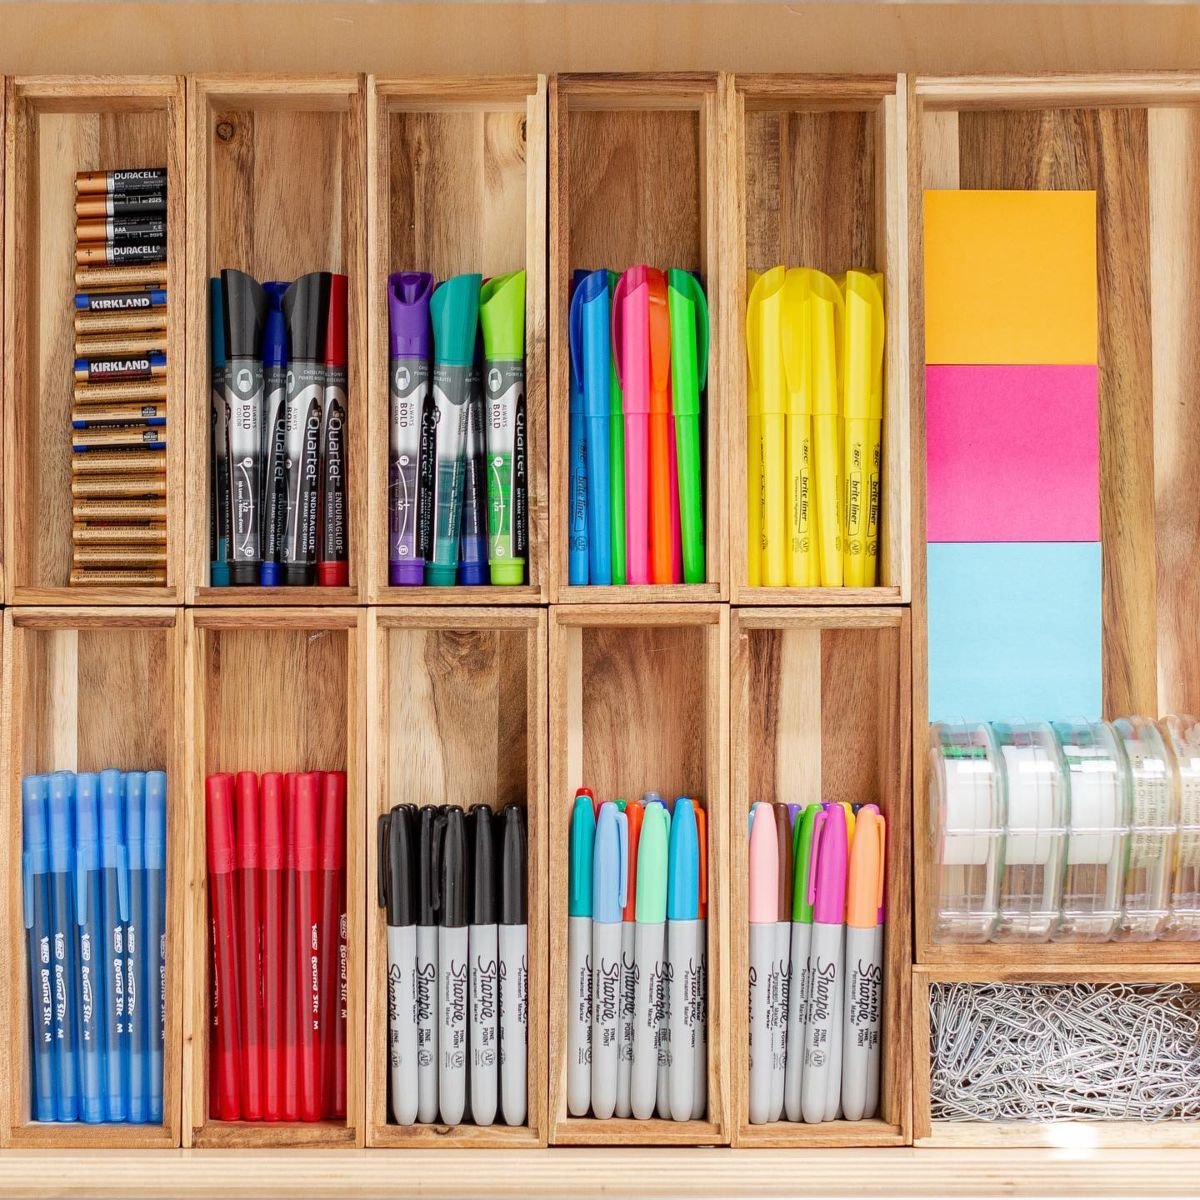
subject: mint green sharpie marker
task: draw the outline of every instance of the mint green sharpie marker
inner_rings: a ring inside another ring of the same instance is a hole
[[[486,438],[489,574],[492,585],[510,586],[523,584],[528,544],[528,464],[525,377],[525,315],[526,273],[518,271],[490,279],[481,290],[479,318],[483,336],[486,413]]]
[[[625,498],[625,464],[623,394],[616,367],[616,354],[610,357],[610,411],[609,430],[610,490],[611,567],[613,584],[627,583],[626,568]],[[620,274],[610,270],[608,274],[610,299],[615,290]]]
[[[425,585],[448,586],[455,584],[457,575],[469,397],[478,326],[481,274],[463,274],[448,279],[435,290],[430,302],[431,323],[434,337],[434,363],[432,385],[435,413],[435,468],[432,510],[434,517],[433,552],[425,567]]]

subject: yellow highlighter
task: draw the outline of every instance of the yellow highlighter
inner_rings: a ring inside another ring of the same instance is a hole
[[[839,371],[842,361],[844,302],[841,290],[831,277],[813,269],[810,273],[810,325],[812,341],[813,382],[813,480],[821,587],[840,587],[843,583],[841,523],[842,492],[841,485],[841,395]]]
[[[773,587],[785,586],[786,580],[785,430],[786,393],[781,338],[782,301],[786,270],[781,265],[764,273],[754,285],[748,305],[748,347],[759,400],[763,467],[763,512],[761,585]]]
[[[819,583],[819,564],[812,501],[812,443],[813,373],[809,299],[811,288],[808,268],[794,268],[787,271],[783,294],[782,346],[787,390],[785,474],[788,545],[786,567],[788,585],[792,587],[813,587]]]
[[[885,323],[881,276],[853,270],[846,274],[845,288],[843,477],[844,481],[843,544],[844,584],[848,587],[874,587],[876,578],[881,479],[881,436]]]
[[[763,467],[761,411],[757,389],[755,363],[750,347],[755,344],[756,336],[752,323],[755,312],[748,305],[747,310],[747,531],[748,586],[757,587],[761,584],[762,538]],[[760,276],[757,271],[747,270],[746,297],[750,297]]]

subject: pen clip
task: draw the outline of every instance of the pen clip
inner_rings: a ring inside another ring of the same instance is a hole
[[[705,291],[699,280],[689,271],[683,271],[681,275],[695,314],[697,358],[697,386],[701,391],[706,387],[709,356],[710,340],[709,313]]]
[[[823,830],[829,813],[823,806],[821,810],[816,816],[814,821],[810,854],[807,893],[807,902],[810,907],[815,906],[816,896],[816,887],[819,871],[819,859]]]
[[[86,872],[83,860],[83,851],[76,847],[75,860],[76,924],[82,928],[86,923],[87,901]]]
[[[129,901],[129,868],[128,851],[125,845],[120,845],[117,850],[118,864],[117,868],[118,876],[118,907],[120,919],[124,922],[128,922],[130,906]]]
[[[619,384],[624,388],[623,354],[623,314],[624,300],[629,288],[628,278],[629,272],[625,271],[618,279],[612,294],[611,331],[613,360]]]
[[[618,887],[620,908],[624,909],[628,902],[628,890],[629,886],[628,871],[629,826],[627,814],[620,811],[617,822],[619,856]]]
[[[379,907],[386,909],[388,905],[389,878],[388,873],[389,862],[388,847],[388,840],[390,824],[390,813],[384,813],[379,815],[377,822],[377,902]]]
[[[28,852],[22,852],[22,876],[23,914],[24,926],[27,930],[32,928],[33,922],[33,889]]]
[[[886,820],[880,812],[873,823],[877,831],[878,845],[877,898],[876,908],[882,910],[884,902],[885,853],[886,835]]]
[[[648,307],[648,337],[651,389],[651,395],[664,397],[666,411],[670,412],[671,339],[666,276],[663,271],[653,268],[647,271]]]
[[[708,899],[708,886],[707,819],[705,809],[701,804],[697,803],[694,808],[697,824],[698,852],[698,900],[702,910],[706,908]]]
[[[569,307],[569,358],[572,383],[576,391],[583,392],[583,346],[582,323],[582,280],[572,295]]]

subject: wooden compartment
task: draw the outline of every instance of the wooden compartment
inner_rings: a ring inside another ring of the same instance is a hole
[[[609,605],[552,608],[550,618],[550,1020],[550,1142],[559,1144],[636,1145],[720,1144],[729,1142],[727,866],[728,609],[719,605]],[[708,1033],[708,1118],[690,1121],[572,1118],[566,1112],[566,1019],[568,855],[571,799],[580,785],[591,786],[597,801],[639,796],[651,788],[668,800],[684,794],[702,801],[708,821],[707,999]]]
[[[5,879],[4,908],[9,935],[0,940],[0,974],[10,1019],[0,1055],[8,1066],[0,1099],[0,1143],[13,1148],[77,1149],[168,1148],[180,1145],[183,979],[186,969],[185,914],[187,845],[187,814],[183,743],[183,619],[177,609],[115,608],[9,608],[4,618],[4,781],[5,836],[0,839],[0,875]],[[28,977],[23,923],[21,778],[55,770],[96,771],[107,769],[166,771],[168,777],[166,902],[167,970],[163,1081],[164,1120],[161,1125],[32,1122]]]
[[[739,609],[734,612],[731,636],[731,912],[730,1033],[735,1145],[767,1147],[896,1146],[908,1143],[911,1119],[908,975],[911,962],[909,822],[910,618],[906,608]],[[754,801],[808,804],[823,801],[877,803],[887,822],[882,1074],[878,1117],[856,1122],[750,1124],[748,1114],[748,856],[747,816]]]
[[[277,608],[261,610],[206,608],[187,613],[188,723],[186,727],[190,837],[188,855],[190,891],[187,926],[185,1037],[184,1145],[200,1148],[353,1147],[362,1145],[364,936],[363,932],[365,816],[363,807],[365,611],[351,608]],[[206,844],[205,777],[213,772],[344,770],[347,776],[346,878],[348,967],[347,1114],[345,1121],[270,1123],[263,1121],[221,1122],[209,1117],[210,958]]]
[[[367,568],[371,603],[452,604],[530,604],[547,599],[548,460],[547,456],[546,273],[547,107],[545,76],[368,79],[368,189],[372,226],[368,280],[370,406]],[[388,583],[388,484],[389,440],[387,275],[396,270],[429,270],[438,282],[462,272],[481,272],[485,277],[526,270],[526,400],[529,485],[529,552],[526,585],[475,587],[396,587]]]
[[[11,604],[171,604],[181,602],[184,543],[184,233],[186,218],[184,162],[184,86],[175,76],[44,76],[12,79],[8,87],[5,246],[5,307],[4,524],[6,601]],[[166,166],[168,176],[167,288],[169,295],[167,341],[167,553],[165,586],[127,587],[71,586],[72,538],[71,486],[75,268],[75,172]]]
[[[453,1147],[534,1147],[546,1145],[546,1003],[548,988],[546,941],[546,788],[547,648],[546,613],[536,608],[436,608],[372,609],[368,618],[370,656],[368,694],[371,710],[366,878],[368,883],[366,1117],[368,1146],[406,1148]],[[525,1126],[426,1125],[400,1126],[391,1122],[389,1111],[386,919],[376,900],[377,858],[376,819],[398,803],[475,805],[483,802],[496,811],[511,803],[524,803],[527,811],[528,943],[528,1114]]]
[[[729,196],[726,203],[730,248],[725,284],[725,388],[729,437],[729,524],[731,593],[736,604],[847,605],[907,603],[910,597],[910,540],[908,364],[908,292],[906,160],[906,88],[904,76],[849,77],[780,75],[734,75],[728,138]],[[746,273],[780,265],[809,266],[833,275],[862,266],[883,272],[886,316],[882,483],[877,586],[870,588],[748,587],[747,578]]]
[[[723,278],[720,246],[721,206],[726,174],[724,98],[720,76],[714,73],[558,75],[550,85],[550,509],[551,600],[565,604],[692,600],[711,601],[728,598],[725,497],[727,405],[721,355]],[[699,271],[711,313],[704,459],[706,583],[690,585],[569,586],[567,555],[569,460],[569,301],[571,273],[577,268],[622,270],[640,263]]]
[[[358,602],[365,594],[367,437],[366,278],[367,213],[364,156],[366,133],[363,81],[355,75],[311,76],[190,76],[188,83],[188,519],[187,550],[188,604],[333,605]],[[348,274],[348,454],[350,583],[348,587],[209,587],[210,387],[208,279],[224,268],[242,269],[258,280],[291,279],[309,271],[328,270]]]
[[[1021,962],[1080,965],[1197,962],[1195,944],[1162,942],[1022,946],[933,944],[931,940],[932,872],[936,843],[926,799],[927,693],[924,330],[922,198],[925,188],[1088,189],[1097,192],[1103,699],[1104,717],[1200,711],[1200,661],[1195,652],[1200,614],[1200,581],[1194,561],[1200,497],[1187,483],[1200,461],[1194,430],[1200,415],[1193,331],[1200,314],[1200,274],[1194,265],[1200,237],[1191,166],[1200,132],[1200,76],[1111,76],[918,79],[915,83],[909,119],[912,298],[912,518],[916,959],[928,964]]]
[[[1010,962],[951,966],[917,966],[912,969],[913,1097],[913,1143],[919,1147],[983,1149],[994,1148],[1050,1147],[1086,1156],[1103,1149],[1196,1148],[1200,1143],[1200,1130],[1193,1121],[1144,1122],[1140,1121],[967,1122],[931,1120],[931,1065],[930,986],[940,982],[992,983],[1133,984],[1183,983],[1200,988],[1200,968],[1194,965],[1164,969],[1143,965],[1016,965]],[[1114,1060],[1114,1070],[1135,1065]]]

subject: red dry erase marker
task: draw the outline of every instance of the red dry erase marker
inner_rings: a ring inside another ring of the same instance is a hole
[[[262,1023],[264,1079],[263,1115],[267,1121],[280,1121],[284,1115],[284,930],[284,889],[286,846],[283,777],[281,773],[263,773],[260,782],[262,921],[262,982],[263,1014]]]
[[[346,780],[343,772],[324,772],[322,776],[320,839],[321,890],[322,900],[319,937],[320,969],[321,1060],[324,1086],[324,1117],[344,1117],[346,1098],[345,1071],[345,1024],[341,996],[345,959],[345,914],[344,893]]]
[[[207,851],[216,1011],[215,1040],[210,1050],[210,1071],[216,1076],[214,1114],[217,1120],[238,1120],[241,1116],[238,1069],[238,967],[236,949],[237,907],[235,889],[235,858],[232,775],[220,772],[206,779]]]
[[[241,1084],[242,1118],[248,1120],[261,1120],[263,1116],[262,1040],[261,1033],[261,940],[259,890],[259,800],[257,775],[252,772],[240,772],[236,777],[236,804],[239,929],[238,949],[240,993],[239,1000],[241,1043]]]
[[[284,912],[284,964],[283,977],[284,1063],[283,1120],[292,1121],[299,1119],[298,1000],[296,856],[295,804],[298,774],[290,771],[285,777],[285,839]]]
[[[296,786],[294,809],[296,869],[296,891],[298,1023],[299,1101],[301,1121],[321,1120],[323,1109],[320,1039],[318,914],[320,905],[319,844],[320,772],[306,772],[299,775]]]

